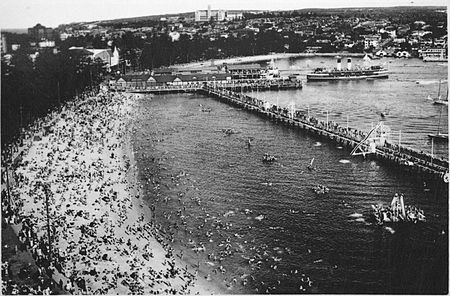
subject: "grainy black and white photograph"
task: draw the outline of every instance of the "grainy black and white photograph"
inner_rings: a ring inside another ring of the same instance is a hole
[[[1,65],[1,295],[104,295],[343,294],[447,295],[449,291],[448,11],[446,0],[301,0],[227,0],[100,0],[4,0],[0,1]]]

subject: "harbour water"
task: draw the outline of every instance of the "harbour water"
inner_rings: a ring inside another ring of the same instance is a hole
[[[167,233],[173,233],[173,245],[183,252],[183,260],[198,267],[201,274],[223,284],[230,293],[333,293],[448,293],[448,191],[380,163],[350,157],[348,151],[332,143],[322,142],[300,131],[273,123],[250,113],[198,94],[173,94],[142,97],[137,104],[133,143],[141,179],[146,191],[144,198],[149,206],[154,206],[155,219]],[[432,104],[425,98],[430,94],[436,94],[441,78],[444,95],[447,87],[447,65],[426,64],[419,60],[380,60],[387,63],[392,74],[388,80],[327,83],[306,83],[301,90],[253,92],[259,98],[284,106],[294,102],[297,109],[309,109],[312,116],[325,119],[327,110],[329,118],[345,126],[348,114],[350,127],[366,130],[381,119],[394,131],[401,130],[401,144],[425,151],[432,149],[426,135],[435,131],[441,112],[443,131],[447,131],[448,111]],[[416,206],[424,210],[428,222],[420,224],[385,227],[373,224],[370,219],[371,204],[389,203],[395,191],[404,194],[406,204]],[[335,62],[329,58],[275,61],[281,70],[302,75],[318,66],[328,66]],[[434,148],[439,157],[448,157],[448,144],[435,143]],[[311,188],[321,183],[331,189],[327,195],[317,195]],[[274,155],[279,159],[273,163],[262,163],[263,153]],[[306,169],[313,157],[315,170]],[[236,132],[228,135],[222,131],[229,128]],[[246,146],[250,137],[252,146]],[[379,112],[387,113],[382,119]]]

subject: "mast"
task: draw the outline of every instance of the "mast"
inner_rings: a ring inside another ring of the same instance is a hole
[[[440,124],[442,111],[442,107],[441,105],[439,117],[438,128],[437,134],[439,135],[440,133]]]
[[[438,99],[440,99],[441,84],[441,80],[439,80],[438,96]]]

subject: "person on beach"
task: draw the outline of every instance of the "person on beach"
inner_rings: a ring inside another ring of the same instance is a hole
[[[45,133],[39,129],[40,140],[33,141],[15,169],[16,183],[11,191],[18,213],[8,214],[10,223],[23,222],[19,233],[20,249],[24,251],[30,250],[43,274],[51,277],[56,275],[69,293],[89,292],[108,294],[152,294],[163,291],[176,292],[194,287],[195,280],[186,285],[176,276],[181,270],[168,241],[173,239],[162,234],[158,225],[146,222],[141,216],[134,214],[138,207],[129,196],[137,196],[128,191],[127,176],[126,156],[123,152],[124,138],[128,125],[125,121],[132,116],[131,109],[132,99],[122,94],[102,91],[96,94],[90,94],[67,104],[62,113],[52,112],[40,124],[48,126]],[[37,207],[45,209],[47,203],[51,220],[50,230],[40,226],[47,223],[46,211],[36,211]],[[54,290],[49,286],[41,284],[38,290],[50,294]],[[157,278],[167,278],[166,282],[155,283]],[[152,260],[146,260],[143,254],[151,254]],[[146,250],[143,246],[150,243],[152,247]],[[157,212],[154,205],[151,212]],[[46,243],[51,239],[51,247]]]

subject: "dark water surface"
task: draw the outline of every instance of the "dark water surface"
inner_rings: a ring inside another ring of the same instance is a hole
[[[337,148],[336,144],[323,142],[298,130],[280,125],[202,95],[178,94],[147,97],[139,101],[136,116],[137,130],[133,139],[140,173],[147,190],[146,201],[156,207],[156,219],[169,232],[174,232],[174,245],[183,251],[185,260],[200,267],[201,271],[228,287],[230,293],[302,293],[300,286],[313,293],[448,293],[448,192],[430,182],[425,189],[422,180],[377,162],[349,157],[349,151]],[[326,107],[333,119],[345,125],[346,115],[351,114],[352,127],[364,129],[377,120],[376,108],[390,108],[386,123],[395,131],[401,125],[403,142],[426,148],[426,136],[440,111],[425,99],[429,92],[437,90],[438,83],[416,84],[415,71],[409,69],[422,61],[405,61],[409,66],[401,66],[397,59],[391,69],[394,73],[389,80],[340,83],[307,83],[302,90],[258,93],[258,97],[288,105],[294,99],[297,107],[308,105],[316,115]],[[423,208],[428,223],[386,227],[375,226],[370,220],[370,205],[380,203],[388,204],[395,192],[404,193],[406,204]],[[277,61],[278,66],[297,73],[301,63],[321,63],[312,59],[295,61]],[[323,184],[331,189],[328,195],[316,195],[312,189],[315,184]],[[421,74],[421,81],[439,81],[440,71]],[[279,161],[269,164],[260,161],[265,152],[276,156]],[[313,157],[316,170],[311,172],[306,168]],[[221,131],[229,127],[239,133],[226,135]],[[211,107],[211,112],[201,112],[202,106]],[[253,144],[249,149],[246,142],[250,136]],[[436,146],[443,153],[448,145]],[[198,247],[206,251],[193,252]],[[312,282],[311,288],[307,283],[308,277]]]

